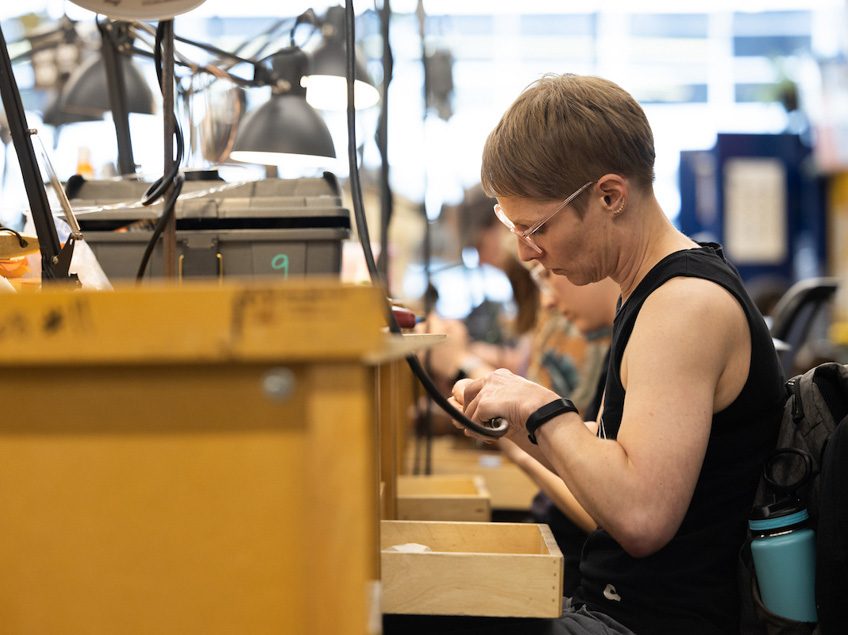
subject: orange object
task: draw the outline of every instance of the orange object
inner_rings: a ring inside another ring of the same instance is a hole
[[[94,178],[94,168],[91,162],[91,154],[89,148],[85,147],[80,147],[78,151],[78,157],[76,169],[76,173],[87,178]]]
[[[19,278],[25,275],[29,270],[28,262],[26,257],[14,257],[16,258],[0,259],[0,275],[7,278]]]

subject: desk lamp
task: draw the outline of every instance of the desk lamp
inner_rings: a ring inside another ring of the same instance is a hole
[[[344,29],[345,19],[345,10],[341,5],[328,8],[324,18],[316,20],[323,37],[322,43],[309,53],[309,72],[303,83],[307,89],[306,99],[313,107],[326,110],[341,110],[345,108],[346,100],[346,50]],[[368,108],[378,103],[380,95],[365,65],[361,52],[355,47],[354,101],[356,110]]]
[[[92,114],[70,113],[63,109],[62,98],[62,89],[69,79],[62,79],[64,73],[68,74],[69,78],[78,73],[79,66],[75,65],[64,70],[58,68],[59,62],[54,60],[51,66],[57,69],[39,82],[38,55],[48,52],[57,52],[63,47],[72,46],[78,49],[82,48],[76,29],[76,23],[65,17],[52,29],[32,33],[26,36],[30,48],[10,58],[12,65],[24,61],[32,61],[36,88],[51,89],[46,100],[46,104],[42,109],[42,121],[46,124],[57,128],[70,123],[96,121],[102,118],[102,110]],[[7,48],[11,49],[22,41],[8,43]]]
[[[239,161],[269,165],[276,165],[287,159],[294,159],[298,164],[313,167],[325,167],[336,158],[333,141],[327,126],[315,110],[306,102],[307,89],[300,85],[308,64],[306,54],[297,47],[289,47],[274,54],[271,59],[271,71],[259,63],[256,67],[257,74],[269,73],[262,83],[272,85],[272,98],[255,111],[248,113],[239,128],[230,158]]]
[[[146,81],[132,60],[119,54],[103,26],[103,40],[100,54],[89,59],[70,77],[61,94],[59,102],[61,110],[72,116],[103,116],[106,111],[111,111],[116,134],[118,153],[118,172],[123,175],[135,174],[136,167],[132,147],[128,113],[154,114],[155,104],[152,92]]]
[[[105,112],[111,110],[107,73],[102,55],[95,55],[84,61],[77,71],[70,76],[55,105],[65,115],[87,117],[80,120],[93,120],[102,118]],[[154,95],[138,67],[129,58],[121,56],[121,66],[124,74],[126,89],[126,106],[128,112],[147,114],[154,114],[156,110]]]
[[[76,277],[69,270],[77,236],[73,232],[63,246],[60,245],[58,235],[31,139],[33,132],[28,126],[27,119],[13,72],[12,65],[2,28],[0,28],[0,95],[8,122],[8,127],[17,155],[41,254],[42,281],[75,281]]]
[[[176,278],[176,222],[174,208],[182,186],[183,178],[179,173],[179,162],[181,158],[181,138],[177,130],[177,121],[174,113],[174,39],[172,18],[202,4],[204,0],[105,0],[73,0],[75,4],[113,19],[124,20],[159,20],[161,29],[161,46],[156,49],[157,72],[163,96],[164,146],[163,176],[150,187],[142,202],[147,205],[162,197],[166,199],[165,208],[155,228],[145,253],[138,277],[142,277],[151,252],[160,235],[164,237],[163,245],[166,277]],[[175,134],[177,138],[178,158],[173,155]]]
[[[94,114],[85,114],[68,112],[63,108],[61,92],[53,92],[48,99],[42,113],[42,121],[47,125],[58,128],[68,124],[83,122],[92,122],[102,120],[102,113]]]

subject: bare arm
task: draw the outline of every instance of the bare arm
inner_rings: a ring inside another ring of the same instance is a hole
[[[675,278],[652,294],[641,310],[622,362],[622,376],[627,392],[620,431],[616,440],[595,438],[575,413],[563,414],[541,427],[536,434],[541,449],[582,507],[630,553],[638,557],[657,551],[673,537],[688,508],[705,453],[713,413],[733,400],[746,380],[751,337],[741,307],[720,286],[698,279]],[[548,402],[548,395],[498,371],[483,381],[459,387],[465,410],[480,421],[502,412],[519,428],[534,410]]]
[[[504,453],[508,457],[533,480],[543,493],[551,499],[558,509],[585,532],[590,533],[597,528],[597,524],[578,502],[560,477],[508,439],[501,439],[498,444]]]

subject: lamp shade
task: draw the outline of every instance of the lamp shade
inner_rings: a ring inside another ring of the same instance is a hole
[[[111,110],[108,85],[105,67],[101,55],[95,55],[86,60],[68,80],[62,92],[60,100],[60,109],[66,113],[101,117],[106,112]],[[155,100],[149,85],[138,68],[131,60],[121,57],[124,72],[128,112],[151,114],[155,112]]]
[[[247,114],[239,128],[230,158],[237,161],[269,165],[276,165],[292,160],[303,166],[325,167],[335,159],[336,155],[332,137],[327,126],[318,114],[306,101],[303,94],[294,93],[273,94],[271,99],[259,108]]]
[[[93,12],[105,15],[110,18],[125,20],[165,20],[190,10],[202,4],[205,0],[71,0],[75,4]]]
[[[347,100],[346,62],[344,42],[335,38],[326,40],[310,54],[309,75],[304,79],[304,84],[307,89],[306,99],[313,107],[326,110],[345,109]],[[355,62],[354,101],[355,108],[360,109],[370,108],[379,102],[379,94],[357,50]]]
[[[344,32],[345,22],[345,10],[341,5],[328,8],[322,23],[323,41],[309,55],[308,73],[303,82],[307,90],[307,100],[313,107],[325,110],[343,110],[347,103],[347,87],[346,74],[347,64]],[[373,106],[379,101],[380,95],[365,65],[362,53],[355,46],[354,93],[354,105],[356,109],[364,109]]]
[[[44,123],[51,126],[58,127],[73,123],[97,121],[102,120],[102,112],[98,114],[87,114],[71,113],[63,110],[62,105],[61,92],[55,92],[48,100],[46,105],[43,110],[43,114],[42,119]]]

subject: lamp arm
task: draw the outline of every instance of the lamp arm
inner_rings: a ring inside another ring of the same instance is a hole
[[[298,27],[303,24],[307,24],[313,26],[313,32],[322,26],[322,22],[311,7],[297,17],[294,24],[291,29],[289,39],[290,37],[290,47],[296,47],[295,38],[295,34]]]
[[[205,72],[221,79],[225,79],[239,86],[246,88],[260,86],[265,84],[255,79],[247,79],[231,73],[227,70],[215,65],[196,63],[175,49],[175,64],[181,67],[189,69],[194,73]],[[145,36],[147,29],[139,30],[133,24],[129,30],[132,35],[149,46],[151,50],[146,50],[130,44],[120,46],[119,49],[122,53],[139,55],[147,58],[154,59],[155,55],[152,50],[155,46]],[[256,67],[256,62],[250,62],[251,66]],[[142,26],[142,22],[136,26]]]
[[[273,56],[292,48],[300,48],[295,46],[278,50],[260,59],[249,59],[233,54],[211,45],[175,35],[173,39],[233,60],[238,64],[244,63],[252,66],[254,75],[252,79],[247,79],[233,74],[219,65],[201,64],[194,62],[175,50],[175,63],[181,66],[189,68],[194,72],[205,72],[213,75],[221,79],[226,79],[242,87],[259,87],[264,86],[279,87],[280,80],[264,63]],[[145,34],[155,33],[153,27],[142,22],[131,22],[128,31],[132,35],[152,48],[156,48],[146,39]],[[321,22],[310,8],[297,18],[291,32],[291,39],[293,39],[295,29],[301,24],[310,24],[317,30]],[[153,53],[135,47],[131,45],[125,47],[119,46],[119,50],[124,50],[146,56],[154,57]]]
[[[248,46],[260,38],[267,38],[267,40],[251,57],[255,59],[269,46],[278,30],[285,25],[294,19],[290,17],[286,17],[278,20],[264,31],[244,41],[233,50],[233,53],[238,54]],[[221,65],[226,69],[235,64],[230,63]]]
[[[237,64],[241,63],[253,65],[254,61],[250,59],[242,57],[236,54],[228,52],[213,45],[190,39],[183,36],[175,35],[174,38],[175,40],[214,54],[221,58],[231,60]]]
[[[39,241],[42,264],[42,279],[46,281],[72,278],[68,271],[74,242],[70,237],[63,250],[60,245],[54,220],[31,140],[25,113],[12,68],[4,35],[0,26],[0,94],[6,113],[9,127],[19,163],[33,221]]]
[[[287,48],[303,48],[308,42],[312,35],[322,27],[324,23],[311,8],[306,11],[295,18],[288,37],[289,41]],[[307,40],[301,45],[297,45],[295,41],[295,35],[298,27],[304,24],[307,24],[313,27]],[[259,57],[274,40],[270,40],[254,53],[253,58],[256,63],[262,63],[279,53],[281,49],[276,50],[266,55]]]
[[[250,65],[254,65],[255,61],[224,50],[210,44],[194,40],[174,34],[174,40],[175,40],[214,54],[221,58],[230,60],[238,64],[242,63]],[[139,29],[151,35],[155,35],[155,29],[146,23],[135,21],[131,23],[136,29]]]
[[[118,170],[121,175],[127,175],[134,174],[136,169],[132,146],[127,99],[127,89],[124,71],[116,41],[126,29],[122,23],[102,22],[97,19],[96,24],[101,37],[101,54],[106,72],[107,85],[113,122],[116,134],[118,150]]]

